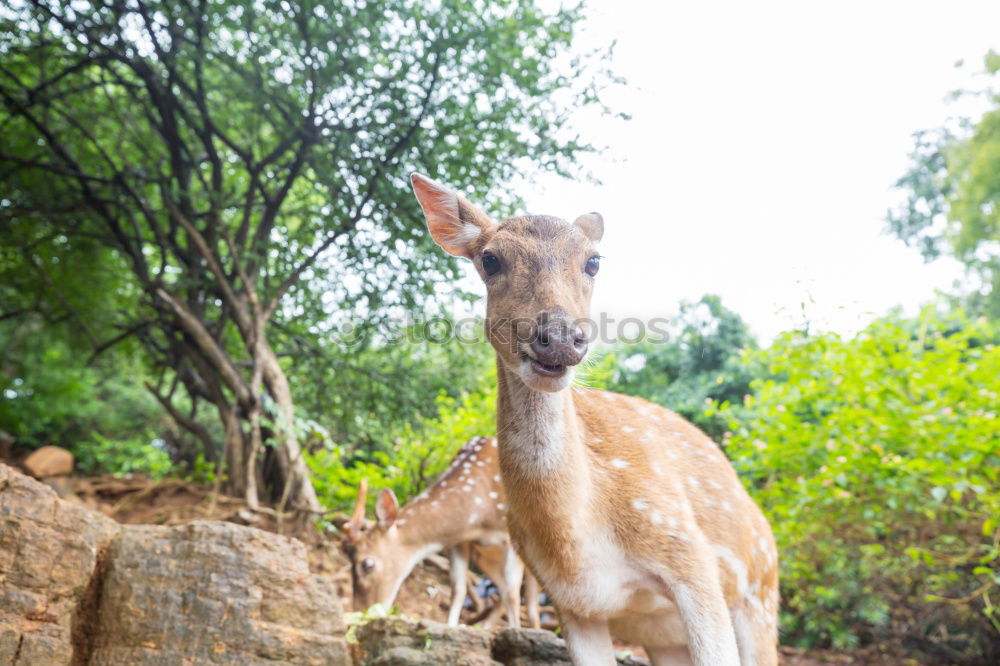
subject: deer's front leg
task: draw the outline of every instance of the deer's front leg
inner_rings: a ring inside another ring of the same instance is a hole
[[[504,607],[507,611],[509,626],[513,628],[520,628],[520,608],[521,586],[524,570],[524,566],[515,551],[512,545],[508,544],[504,553],[503,574],[503,586],[500,590]]]
[[[560,611],[560,619],[565,632],[565,639],[570,656],[574,666],[613,666],[616,662],[609,627],[606,620],[577,617],[570,613]]]
[[[740,666],[740,659],[733,625],[717,577],[708,574],[696,580],[691,579],[669,585],[688,635],[688,647],[692,661],[697,666]],[[703,574],[711,569],[706,567],[699,572]]]
[[[449,553],[450,561],[450,579],[452,591],[452,596],[448,619],[448,626],[457,626],[466,596],[467,588],[467,572],[471,549],[470,544],[466,542],[451,548]]]
[[[525,569],[524,575],[525,595],[525,604],[527,608],[527,616],[530,628],[541,628],[540,617],[540,589],[538,581],[535,577],[529,570]]]

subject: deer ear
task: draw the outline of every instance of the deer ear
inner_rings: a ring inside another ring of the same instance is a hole
[[[344,524],[343,529],[347,541],[352,544],[357,542],[361,536],[361,531],[364,525],[365,507],[368,486],[367,479],[363,478],[360,483],[359,490],[354,510],[349,520]]]
[[[384,527],[388,527],[395,523],[398,512],[398,502],[396,497],[391,489],[383,489],[376,504],[376,514],[380,526]]]
[[[477,242],[482,234],[494,224],[487,215],[463,197],[446,186],[418,173],[412,173],[411,178],[412,187],[424,213],[431,236],[444,250],[453,255],[472,259],[475,253]]]
[[[593,242],[599,242],[603,236],[604,228],[603,216],[596,212],[592,212],[580,216],[574,221],[574,225],[579,229]]]

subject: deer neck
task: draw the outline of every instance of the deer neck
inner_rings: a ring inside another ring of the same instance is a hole
[[[583,426],[577,414],[571,387],[555,393],[536,391],[526,386],[516,374],[507,370],[497,358],[498,393],[497,416],[497,428],[500,445],[499,457],[505,485],[530,484],[543,484],[549,489],[562,487],[560,479],[577,488],[585,486],[589,477],[586,462],[586,452],[583,442]]]

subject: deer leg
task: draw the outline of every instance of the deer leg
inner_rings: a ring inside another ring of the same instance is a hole
[[[491,627],[502,615],[505,610],[512,627],[517,627],[516,620],[510,619],[517,617],[519,612],[519,579],[512,582],[511,578],[516,572],[509,571],[510,557],[513,553],[512,547],[508,544],[499,544],[486,546],[478,545],[474,547],[477,564],[483,572],[497,587],[500,597],[499,603],[496,604],[484,623],[484,627]],[[519,569],[523,567],[516,555],[513,555],[515,563]],[[511,606],[511,594],[515,605]]]
[[[457,626],[459,621],[467,590],[467,572],[471,547],[468,542],[452,547],[449,552],[450,562],[450,579],[452,590],[451,603],[447,622],[449,626]]]
[[[733,625],[717,577],[710,574],[697,581],[676,582],[670,586],[675,602],[688,635],[688,646],[693,664],[697,666],[740,666],[741,662]],[[702,569],[703,574],[710,568]]]
[[[565,639],[572,662],[575,666],[613,666],[616,662],[608,622],[604,620],[577,617],[560,611],[560,617],[565,633]]]
[[[507,613],[509,626],[513,628],[520,628],[520,596],[522,579],[524,572],[524,565],[516,553],[512,545],[508,544],[505,550],[502,584],[500,591],[503,604]]]
[[[526,569],[524,573],[525,597],[525,602],[529,626],[536,629],[541,627],[539,603],[540,603],[540,587],[538,581],[530,571]]]

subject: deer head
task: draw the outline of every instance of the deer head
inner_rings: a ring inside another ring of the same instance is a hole
[[[589,313],[594,279],[599,269],[600,259],[596,246],[603,234],[603,220],[598,213],[583,214],[572,224],[558,218],[546,216],[514,217],[497,224],[475,206],[449,188],[419,174],[412,174],[411,179],[414,191],[422,207],[432,237],[446,252],[472,260],[487,289],[487,337],[507,370],[517,375],[529,389],[553,392],[566,388],[572,381],[573,367],[585,359],[590,334]]]
[[[353,593],[353,605],[356,610],[364,610],[379,602],[388,607],[394,600],[400,584],[408,571],[407,562],[396,555],[399,548],[399,533],[395,524],[399,508],[397,499],[391,489],[383,489],[376,504],[377,521],[373,526],[365,521],[367,481],[362,479],[352,518],[343,526],[344,538],[341,546],[351,561],[351,569]]]

